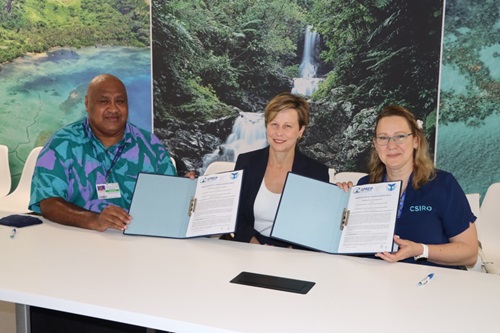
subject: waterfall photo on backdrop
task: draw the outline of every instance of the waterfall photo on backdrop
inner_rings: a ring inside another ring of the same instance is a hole
[[[453,173],[468,193],[484,193],[491,183],[500,181],[499,154],[499,44],[498,1],[448,0],[444,11],[442,1],[429,0],[415,1],[380,0],[362,2],[353,0],[252,0],[184,0],[154,1],[118,0],[44,1],[32,0],[14,1],[0,0],[0,143],[8,146],[13,191],[29,152],[36,146],[43,145],[58,128],[85,116],[83,100],[88,79],[99,73],[110,72],[124,79],[129,92],[131,121],[147,129],[153,128],[164,144],[190,167],[201,172],[213,160],[235,160],[238,154],[267,145],[262,114],[266,103],[278,93],[289,90],[306,96],[311,104],[311,122],[299,147],[303,152],[340,171],[365,171],[375,116],[382,106],[393,102],[405,105],[421,119],[431,146],[437,141],[436,166]],[[438,90],[438,77],[441,70],[441,82]],[[443,12],[445,27],[442,41]]]
[[[152,1],[152,56],[154,123],[155,132],[174,155],[181,157],[188,166],[201,172],[214,160],[235,161],[238,154],[267,146],[263,113],[266,103],[278,93],[288,91],[306,96],[311,105],[311,122],[299,147],[304,152],[338,171],[366,171],[374,118],[383,106],[392,103],[404,104],[424,122],[430,143],[434,147],[443,10],[441,1],[379,1],[361,2],[349,0],[335,1],[222,1],[201,2],[192,0]]]

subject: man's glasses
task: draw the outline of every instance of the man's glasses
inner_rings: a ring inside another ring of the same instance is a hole
[[[384,146],[388,145],[391,139],[397,144],[404,144],[407,140],[408,136],[412,135],[412,133],[408,133],[410,134],[401,134],[395,135],[391,137],[385,136],[379,136],[375,137],[375,141],[378,145],[383,146]]]

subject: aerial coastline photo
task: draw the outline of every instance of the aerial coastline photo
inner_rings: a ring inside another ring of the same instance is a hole
[[[436,163],[438,167],[453,173],[466,193],[480,193],[482,198],[490,184],[500,181],[500,122],[500,38],[500,17],[499,13],[500,1],[456,0],[447,2],[443,43],[443,52],[441,70],[440,99]]]
[[[129,91],[131,112],[130,118],[135,124],[148,130],[152,130],[151,102],[151,64],[149,36],[149,2],[125,1],[48,1],[27,0],[23,1],[0,1],[0,143],[8,146],[13,190],[19,179],[27,156],[34,147],[43,145],[58,128],[85,117],[84,97],[89,80],[97,74],[108,72],[122,78]]]
[[[43,145],[56,129],[85,116],[83,98],[88,80],[98,73],[109,72],[123,79],[129,91],[132,123],[156,133],[170,151],[184,161],[188,167],[202,173],[208,164],[217,160],[234,161],[239,153],[265,146],[265,130],[262,114],[263,108],[270,97],[281,91],[289,91],[306,96],[311,104],[311,123],[300,145],[302,151],[339,171],[366,171],[367,156],[371,147],[371,128],[374,117],[383,104],[398,103],[406,105],[422,120],[438,168],[453,172],[466,191],[484,194],[489,183],[500,180],[498,143],[499,105],[499,41],[498,0],[490,2],[467,0],[429,1],[428,5],[394,1],[379,1],[363,5],[355,1],[288,1],[285,7],[281,2],[213,1],[208,5],[188,0],[156,1],[114,0],[17,1],[3,0],[0,4],[0,142],[8,146],[13,189],[19,179],[25,159],[34,146]],[[483,174],[483,181],[477,182],[474,177],[478,172]],[[341,11],[350,6],[358,6],[356,11]],[[471,18],[471,11],[481,16],[480,20]],[[477,171],[477,158],[485,161]],[[345,22],[356,22],[348,28]]]

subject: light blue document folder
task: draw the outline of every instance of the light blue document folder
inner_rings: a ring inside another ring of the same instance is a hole
[[[271,233],[271,237],[309,248],[333,254],[338,254],[343,231],[348,228],[349,213],[348,208],[352,190],[347,192],[333,184],[316,180],[289,172],[283,190]],[[391,217],[386,221],[392,234],[385,233],[384,248],[392,249],[394,229],[398,204],[399,192],[401,181],[377,187],[382,190],[382,194],[376,193],[380,196],[391,197],[390,204]],[[360,190],[377,186],[371,184],[352,188]],[[366,247],[360,247],[364,250],[358,253],[375,253],[379,250],[366,251]],[[360,194],[356,193],[358,199]]]
[[[279,239],[328,253],[336,253],[341,235],[340,226],[342,222],[344,208],[348,206],[349,193],[333,184],[320,181],[291,173],[287,177],[277,213],[271,233],[271,237]]]
[[[182,177],[164,175],[140,173],[137,180],[129,213],[133,219],[123,234],[136,235],[142,235],[175,238],[186,238],[186,233],[190,218],[189,213],[191,199],[195,194],[197,183],[197,179],[193,179]]]

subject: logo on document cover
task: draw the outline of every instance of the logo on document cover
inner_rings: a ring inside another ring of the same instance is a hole
[[[355,187],[353,191],[354,194],[356,194],[370,192],[374,189],[373,188],[372,186],[366,186],[364,187]]]
[[[394,191],[396,188],[396,183],[388,183],[387,186],[387,190],[390,191]]]
[[[231,179],[235,179],[238,178],[238,172],[232,172],[230,175]]]
[[[212,176],[207,176],[201,179],[200,182],[202,183],[216,181],[219,177],[216,175],[210,175]]]

